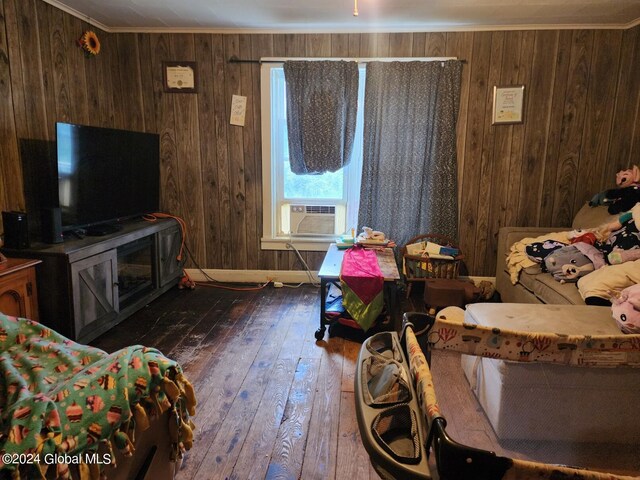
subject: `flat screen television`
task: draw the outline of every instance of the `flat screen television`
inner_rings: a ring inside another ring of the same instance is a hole
[[[155,134],[87,126],[57,122],[56,127],[57,139],[58,198],[61,211],[63,232],[93,227],[93,234],[107,233],[108,228],[95,228],[114,224],[124,219],[159,211],[159,177],[160,173],[159,158],[159,136]]]

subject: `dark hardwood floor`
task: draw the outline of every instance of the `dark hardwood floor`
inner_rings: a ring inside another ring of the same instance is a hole
[[[336,337],[315,343],[314,333],[318,325],[319,307],[318,288],[306,286],[297,289],[269,287],[259,291],[241,292],[202,287],[189,291],[174,289],[96,340],[91,344],[110,352],[131,344],[141,344],[157,348],[180,363],[195,387],[198,400],[196,439],[179,472],[178,479],[379,479],[361,443],[355,418],[353,377],[360,344]],[[515,452],[500,444],[469,388],[456,355],[449,352],[433,352],[434,378],[442,409],[449,419],[448,432],[458,441],[508,455]],[[580,465],[632,474],[640,473],[640,459],[637,446],[612,450],[593,447],[556,455],[559,449],[528,446],[519,450],[519,457]],[[414,300],[404,301],[404,310],[422,308],[418,292]]]
[[[361,344],[337,338],[328,338],[316,344],[314,334],[318,325],[319,309],[318,289],[311,287],[274,289],[270,287],[256,292],[240,292],[199,287],[192,291],[172,290],[92,343],[106,351],[113,351],[130,344],[142,344],[160,349],[166,355],[179,361],[196,390],[198,405],[195,421],[197,425],[194,447],[185,458],[178,479],[254,479],[258,478],[281,479],[360,479],[379,478],[368,462],[368,457],[360,442],[355,419],[353,385],[354,364]]]

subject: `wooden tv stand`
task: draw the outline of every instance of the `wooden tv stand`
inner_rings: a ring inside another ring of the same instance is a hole
[[[181,244],[181,233],[178,223],[170,218],[151,223],[143,220],[133,220],[122,224],[122,229],[114,233],[99,237],[69,238],[63,243],[55,245],[36,243],[27,249],[3,251],[10,257],[34,258],[43,261],[38,267],[37,284],[39,295],[40,321],[66,336],[82,343],[89,342],[138,310],[178,283],[182,273],[182,265],[177,259]]]

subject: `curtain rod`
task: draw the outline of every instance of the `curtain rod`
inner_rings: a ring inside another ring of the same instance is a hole
[[[265,63],[283,63],[283,60],[267,59],[268,60],[245,59],[240,59],[234,55],[229,58],[228,63],[262,64]],[[356,63],[367,63],[367,61],[371,61],[373,59],[362,59],[359,61],[355,58]],[[440,60],[436,57],[428,57],[434,61]],[[468,60],[459,60],[461,63],[466,64]],[[408,60],[405,61],[411,61],[411,57],[404,57]],[[453,57],[442,57],[448,59],[453,59]],[[422,58],[424,57],[416,57],[416,59]]]

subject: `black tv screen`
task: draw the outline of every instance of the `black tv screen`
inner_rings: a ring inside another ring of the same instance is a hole
[[[63,230],[67,231],[124,219],[159,210],[159,136],[154,134],[78,125],[58,122],[56,126],[57,136],[58,197],[62,215]]]

